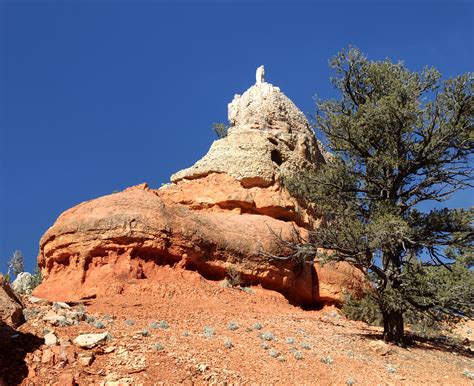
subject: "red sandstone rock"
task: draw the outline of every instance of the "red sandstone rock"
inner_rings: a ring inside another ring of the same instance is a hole
[[[294,303],[308,305],[324,302],[338,302],[344,290],[355,292],[361,290],[363,273],[349,264],[328,265],[322,268],[296,262],[273,259],[267,256],[285,254],[278,239],[290,240],[296,232],[304,237],[322,222],[311,206],[291,196],[281,185],[281,179],[289,174],[317,168],[324,160],[313,132],[303,113],[277,88],[267,82],[253,87],[229,104],[229,116],[232,126],[227,137],[214,142],[207,155],[193,166],[172,176],[173,183],[158,190],[150,189],[144,184],[107,196],[83,203],[63,213],[41,239],[38,263],[42,270],[44,281],[33,293],[37,296],[51,300],[78,300],[86,297],[120,293],[136,283],[159,281],[157,266],[166,265],[197,271],[209,279],[223,279],[230,268],[238,272],[244,285],[259,284],[266,288],[279,291]]]

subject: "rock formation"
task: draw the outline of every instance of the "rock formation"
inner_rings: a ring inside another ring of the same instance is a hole
[[[23,306],[21,302],[14,293],[11,288],[8,282],[7,282],[0,273],[0,325],[5,324],[11,327],[15,328],[24,322],[23,310]]]
[[[34,288],[34,278],[32,274],[28,272],[20,272],[15,279],[12,284],[12,288],[16,293],[21,294],[29,294],[31,293],[33,288]]]
[[[194,165],[173,175],[169,184],[155,191],[144,184],[110,195],[82,203],[63,213],[41,239],[38,261],[45,281],[33,292],[38,296],[52,300],[77,300],[85,297],[126,291],[142,280],[159,281],[159,265],[168,265],[194,270],[211,279],[223,279],[231,270],[239,273],[243,285],[258,285],[281,292],[292,302],[306,305],[338,301],[342,290],[360,291],[363,273],[348,264],[341,264],[316,268],[311,264],[274,259],[267,256],[282,254],[279,238],[290,239],[296,233],[305,236],[310,228],[319,226],[320,220],[307,204],[291,196],[282,186],[281,179],[286,174],[317,167],[325,161],[313,132],[303,113],[276,87],[266,82],[262,81],[254,85],[242,95],[236,95],[228,107],[230,127],[227,136],[214,142],[206,155]]]

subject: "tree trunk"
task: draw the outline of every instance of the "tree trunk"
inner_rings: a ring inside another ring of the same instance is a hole
[[[383,323],[384,325],[383,338],[385,342],[389,342],[397,344],[402,344],[404,336],[404,328],[403,313],[399,311],[384,311],[383,314]]]

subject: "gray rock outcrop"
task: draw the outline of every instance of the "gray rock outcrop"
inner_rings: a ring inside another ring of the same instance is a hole
[[[170,180],[175,183],[184,179],[190,180],[200,178],[212,173],[225,173],[237,179],[246,188],[257,186],[266,187],[278,182],[284,174],[313,168],[317,165],[325,162],[312,129],[306,117],[280,89],[264,81],[251,87],[242,95],[235,95],[233,100],[228,106],[228,117],[230,124],[227,136],[214,142],[206,155],[192,166],[173,175]]]
[[[28,272],[20,272],[15,279],[12,284],[12,288],[16,293],[23,294],[29,294],[32,292],[34,285],[34,278],[32,274]]]

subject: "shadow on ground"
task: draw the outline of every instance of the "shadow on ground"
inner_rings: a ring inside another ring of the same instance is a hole
[[[406,332],[405,335],[404,347],[412,348],[416,348],[424,350],[432,350],[446,352],[450,353],[455,352],[458,354],[468,358],[474,358],[474,352],[470,347],[470,342],[456,340],[445,336],[431,337],[424,337],[411,333]],[[380,333],[361,333],[356,335],[358,335],[365,339],[373,341],[376,340],[382,340],[384,336]]]
[[[0,385],[16,385],[21,384],[28,374],[28,368],[25,359],[27,353],[34,351],[44,343],[44,339],[29,333],[21,333],[6,325],[0,325]]]

